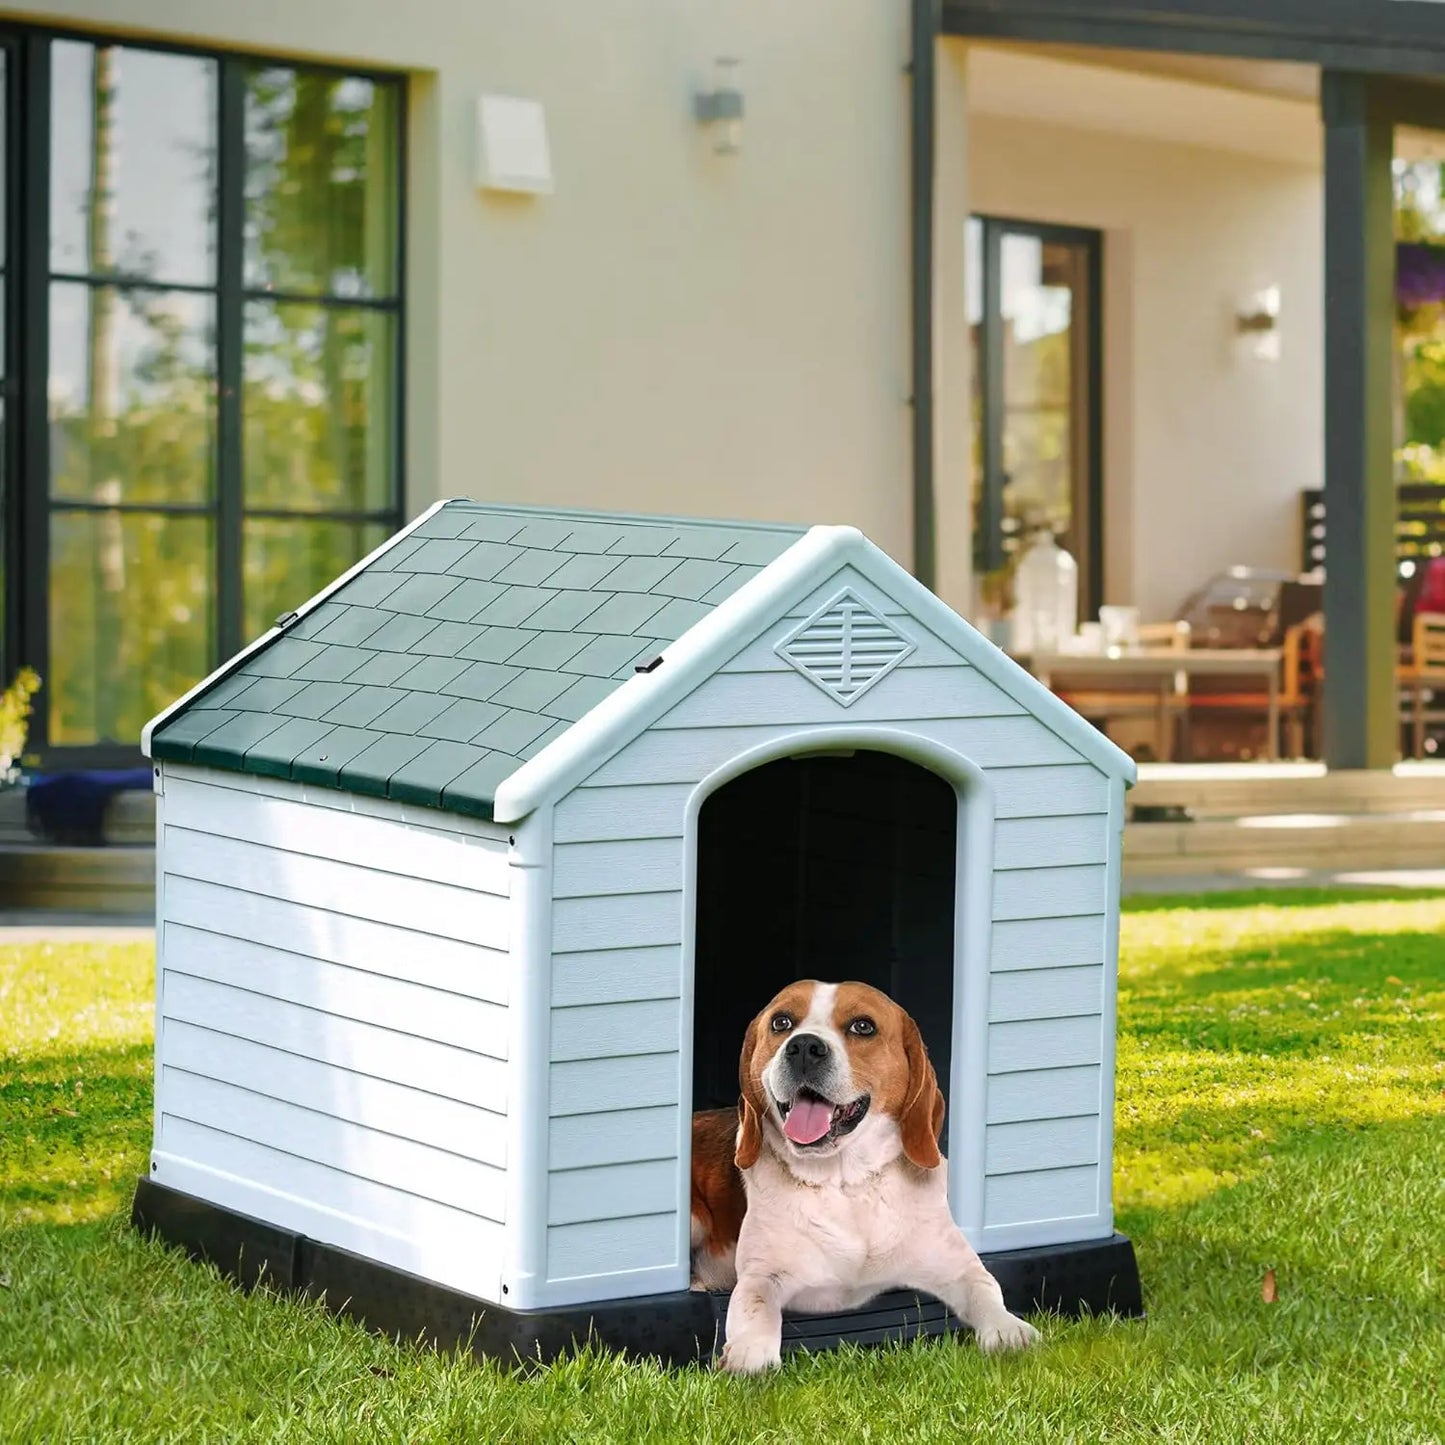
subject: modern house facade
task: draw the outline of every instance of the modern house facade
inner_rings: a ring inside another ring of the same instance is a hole
[[[1333,767],[1388,767],[1396,750],[1393,644],[1395,461],[1391,163],[1445,120],[1445,5],[1419,0],[801,0],[796,4],[421,0],[401,12],[372,0],[234,6],[166,0],[43,0],[0,19],[4,87],[4,675],[28,663],[46,679],[30,747],[46,768],[136,759],[143,720],[438,498],[857,525],[967,617],[980,613],[1008,536],[1033,515],[1054,520],[1080,561],[1082,605],[1130,601],[1157,619],[1223,567],[1299,568],[1302,493],[1324,488],[1328,505],[1326,758]],[[742,117],[709,122],[706,95],[740,95]],[[510,137],[526,177],[498,174]]]

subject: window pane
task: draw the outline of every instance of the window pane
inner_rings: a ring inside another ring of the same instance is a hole
[[[52,514],[50,530],[50,666],[43,695],[50,710],[50,744],[63,746],[112,742],[135,745],[145,722],[199,680],[209,669],[212,636],[213,528],[208,518],[135,514],[58,511]]]
[[[169,283],[212,284],[215,270],[216,124],[216,61],[132,48],[58,40],[52,44],[51,265],[54,271],[89,274],[118,272]]]
[[[243,393],[243,466],[246,508],[374,511],[394,506],[394,317],[373,311],[256,301],[246,304]]]
[[[300,606],[383,542],[392,530],[384,524],[286,518],[246,520],[243,537],[244,613],[243,637],[248,643],[270,628],[279,616]]]
[[[57,283],[51,286],[49,398],[52,496],[108,503],[147,501],[204,503],[211,495],[215,421],[214,303],[208,295]]]
[[[398,87],[358,79],[271,66],[250,71],[247,81],[245,137],[247,155],[245,241],[245,278],[248,288],[344,296],[388,297],[396,293]]]

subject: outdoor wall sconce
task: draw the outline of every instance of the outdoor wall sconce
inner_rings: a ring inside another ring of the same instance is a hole
[[[733,57],[719,57],[714,64],[714,84],[711,90],[697,93],[694,97],[694,116],[699,123],[713,131],[714,149],[717,154],[736,154],[741,148],[744,101],[738,82],[738,71],[741,61]]]
[[[1279,286],[1271,286],[1250,295],[1236,313],[1235,322],[1236,338],[1247,353],[1260,360],[1277,361],[1280,356],[1280,334],[1279,330],[1280,290]]]

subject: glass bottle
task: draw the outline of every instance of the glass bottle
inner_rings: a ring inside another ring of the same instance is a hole
[[[1034,533],[1018,565],[1015,581],[1016,605],[1013,640],[1015,650],[1024,654],[1059,651],[1074,635],[1077,625],[1078,566],[1067,551],[1059,546],[1049,528],[1040,528]]]

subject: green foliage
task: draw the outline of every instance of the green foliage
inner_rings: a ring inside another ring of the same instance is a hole
[[[32,709],[32,698],[41,686],[41,681],[34,669],[22,668],[0,696],[0,773],[7,771],[23,756]]]
[[[1308,894],[1138,901],[1123,918],[1116,1183],[1120,1227],[1135,1238],[1144,1275],[1148,1321],[1045,1321],[1046,1346],[1029,1357],[986,1361],[963,1342],[795,1359],[774,1379],[745,1382],[593,1354],[548,1369],[516,1370],[385,1342],[306,1303],[235,1291],[211,1271],[130,1233],[124,1219],[133,1179],[144,1165],[150,1130],[151,955],[148,946],[0,948],[0,1111],[7,1120],[0,1189],[0,1439],[20,1441],[337,1441],[794,1441],[801,1420],[819,1440],[1145,1441],[1425,1445],[1445,1437],[1445,1332],[1440,1329],[1440,1275],[1445,1266],[1445,899]],[[1279,1301],[1262,1300],[1261,1279],[1273,1268]]]

